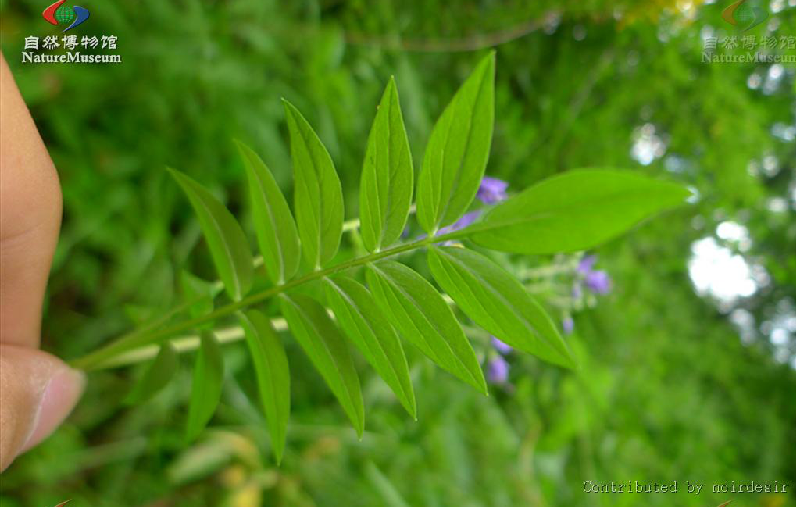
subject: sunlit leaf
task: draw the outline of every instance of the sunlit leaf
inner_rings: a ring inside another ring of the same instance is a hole
[[[255,152],[238,141],[238,147],[244,162],[249,185],[249,191],[256,233],[266,272],[274,283],[281,284],[293,277],[299,267],[300,249],[296,226],[286,201],[269,169]]]
[[[364,430],[364,408],[359,380],[346,341],[331,319],[323,306],[306,296],[298,294],[294,295],[280,295],[282,313],[288,322],[291,332],[307,354],[335,395],[351,421],[357,433],[361,436]]]
[[[284,101],[290,137],[291,154],[295,179],[295,208],[298,231],[305,258],[312,267],[317,269],[333,258],[339,246],[344,215],[343,197],[340,182],[329,154],[317,135],[301,114],[292,104]]]
[[[579,251],[591,248],[624,232],[645,218],[655,213],[684,203],[690,192],[680,185],[639,175],[629,171],[597,170],[577,170],[547,179],[497,206],[487,213],[480,223],[472,227],[469,237],[475,242],[488,248],[517,253],[538,254]]]
[[[413,173],[412,160],[394,79],[391,78],[381,100],[371,129],[365,156],[360,191],[360,230],[365,247],[370,251],[376,251],[393,243],[399,238],[404,228],[411,204],[413,188]]]
[[[192,378],[192,387],[186,433],[187,440],[192,441],[200,434],[212,416],[219,402],[223,383],[223,359],[220,347],[216,339],[212,333],[206,332],[201,334],[200,348],[197,353]]]
[[[420,224],[427,233],[432,234],[439,228],[455,222],[467,209],[475,196],[483,176],[489,155],[494,124],[494,94],[495,54],[492,52],[481,61],[450,102],[433,128],[424,156],[422,168],[418,181],[417,196],[417,217]]]
[[[158,353],[155,358],[146,368],[143,375],[130,392],[125,399],[125,403],[129,405],[138,404],[148,400],[166,386],[176,373],[179,366],[179,357],[171,344],[167,342],[159,348]]]
[[[386,260],[368,265],[367,274],[368,283],[375,298],[384,313],[392,317],[392,321],[401,332],[402,336],[415,345],[426,355],[442,368],[481,391],[486,393],[486,386],[482,372],[472,347],[450,308],[433,286],[416,272],[398,262]]]
[[[573,355],[552,321],[540,304],[536,302],[513,276],[484,256],[475,252],[455,247],[430,248],[428,259],[432,274],[442,288],[473,321],[504,342],[521,351],[528,352],[553,363],[570,368],[574,366]]]
[[[191,178],[173,169],[168,170],[184,190],[196,213],[216,268],[228,294],[233,300],[239,300],[251,289],[253,273],[253,260],[247,240],[239,224],[228,210],[207,190]]]
[[[273,449],[277,462],[281,462],[284,449],[290,410],[290,379],[287,358],[283,347],[269,320],[261,313],[255,310],[239,314],[239,319],[245,331],[247,343],[253,362],[262,404],[268,425]]]
[[[416,418],[416,404],[407,364],[400,341],[394,329],[374,300],[371,294],[362,284],[347,276],[339,276],[332,279],[326,279],[326,292],[329,303],[339,324],[363,355],[390,387],[409,414]]]

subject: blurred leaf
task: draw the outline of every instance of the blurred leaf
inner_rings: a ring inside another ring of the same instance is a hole
[[[179,359],[177,354],[170,342],[166,342],[159,349],[158,353],[154,359],[146,368],[143,375],[126,397],[124,401],[126,405],[132,405],[139,404],[151,398],[167,385],[176,373],[179,367]]]
[[[362,395],[358,377],[349,351],[345,339],[334,324],[323,306],[305,295],[287,295],[280,295],[282,312],[289,325],[291,332],[319,371],[339,401],[360,437],[364,430],[364,411]]]
[[[269,320],[261,313],[254,309],[238,315],[245,332],[247,342],[253,362],[262,404],[268,424],[273,449],[278,465],[281,461],[285,445],[287,429],[290,413],[290,383],[289,368],[284,349]]]
[[[487,213],[481,223],[473,227],[470,239],[482,246],[503,251],[530,254],[543,254],[580,251],[593,247],[624,232],[643,219],[655,213],[684,203],[690,192],[677,184],[641,176],[628,171],[596,170],[575,170],[547,179],[497,206]]]
[[[298,230],[304,255],[311,267],[317,269],[333,258],[339,246],[344,215],[343,197],[340,182],[329,154],[316,134],[298,110],[288,102],[284,102],[290,136],[291,154],[295,179],[295,207]]]
[[[272,281],[277,284],[281,284],[291,279],[299,268],[300,247],[295,222],[285,199],[271,172],[262,160],[252,149],[237,141],[238,148],[244,161],[248,180],[253,217],[261,254],[263,255],[265,268]]]
[[[234,300],[240,300],[251,288],[253,273],[252,255],[244,233],[233,216],[219,201],[193,179],[173,169],[168,170],[184,190],[194,208],[217,270],[230,297]]]
[[[482,372],[472,347],[463,332],[452,311],[433,286],[415,271],[397,262],[387,260],[367,265],[367,280],[372,292],[382,311],[389,315],[404,337],[416,346],[439,366],[482,392],[486,393],[486,386]]]
[[[340,276],[333,279],[326,279],[326,292],[329,304],[338,322],[347,335],[359,349],[367,360],[390,387],[409,414],[416,419],[416,404],[407,364],[401,344],[394,329],[378,307],[371,294],[362,284],[347,276]]]
[[[187,441],[192,441],[200,434],[212,416],[219,402],[220,398],[223,380],[223,356],[219,345],[214,335],[209,332],[205,332],[201,334],[201,340],[194,367],[192,381],[192,387],[186,434]]]
[[[377,113],[371,129],[365,156],[360,191],[360,230],[365,247],[372,252],[388,246],[397,240],[403,231],[411,204],[413,188],[413,171],[411,155],[394,78],[391,78],[378,107]]]
[[[419,176],[417,194],[417,219],[427,233],[432,234],[441,227],[453,223],[467,210],[478,190],[488,160],[494,124],[494,93],[495,55],[494,51],[483,58],[470,76],[460,88],[446,108],[433,128],[424,156],[422,170]]]
[[[378,492],[386,507],[409,507],[409,504],[404,500],[396,487],[390,480],[371,460],[365,464],[364,471],[365,476],[368,480]]]
[[[434,278],[472,320],[498,338],[513,347],[559,365],[571,368],[575,365],[571,351],[560,335],[555,325],[542,307],[533,299],[516,279],[504,269],[479,253],[456,247],[434,248],[429,250],[428,260]]]

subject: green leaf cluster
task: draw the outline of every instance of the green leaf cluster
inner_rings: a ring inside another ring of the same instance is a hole
[[[485,394],[487,386],[479,359],[461,325],[462,315],[518,350],[565,368],[576,368],[576,357],[546,311],[511,274],[480,249],[529,254],[543,254],[587,249],[622,233],[650,215],[683,202],[689,193],[680,187],[621,170],[578,170],[545,180],[493,207],[473,226],[443,231],[470,210],[487,166],[494,126],[495,53],[490,53],[482,59],[442,113],[431,134],[415,189],[412,158],[395,81],[391,78],[382,97],[367,141],[360,188],[360,234],[367,254],[335,263],[342,236],[345,211],[340,181],[328,150],[296,107],[284,101],[295,184],[292,212],[270,169],[253,150],[238,142],[247,177],[254,226],[268,288],[251,293],[254,279],[253,256],[243,229],[224,205],[198,183],[178,171],[171,171],[193,206],[219,276],[230,302],[213,309],[213,296],[190,282],[193,292],[211,303],[206,313],[142,337],[133,335],[129,343],[162,342],[156,365],[173,363],[168,337],[179,331],[200,330],[207,324],[234,314],[244,329],[276,460],[284,455],[290,409],[290,374],[282,336],[274,331],[269,318],[283,316],[291,334],[332,391],[360,437],[365,428],[365,409],[351,344],[386,382],[410,416],[417,417],[417,404],[402,343],[410,343],[442,369]],[[196,360],[187,434],[194,439],[212,416],[222,391],[224,357],[211,332],[204,331]],[[433,281],[399,261],[399,254],[425,250]],[[428,235],[400,242],[411,212],[414,193],[417,221]],[[135,399],[139,400],[166,384],[167,378],[149,373]],[[279,304],[252,308],[273,298]],[[319,290],[300,290],[315,282]]]

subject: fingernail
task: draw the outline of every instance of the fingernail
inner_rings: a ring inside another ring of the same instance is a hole
[[[54,374],[45,387],[37,412],[32,431],[23,447],[22,452],[26,451],[39,443],[52,433],[70,413],[76,404],[83,390],[85,383],[85,377],[82,372],[68,368],[63,368]]]

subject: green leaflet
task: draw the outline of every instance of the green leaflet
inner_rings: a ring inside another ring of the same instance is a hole
[[[370,133],[364,163],[360,189],[360,230],[363,242],[368,251],[377,251],[395,242],[400,236],[404,228],[411,204],[413,188],[413,168],[411,155],[394,78],[391,78],[381,100]]]
[[[432,247],[428,254],[429,265],[435,279],[465,313],[476,323],[501,340],[521,351],[533,354],[543,359],[572,369],[575,365],[571,351],[546,312],[527,292],[517,280],[501,267],[482,255],[472,251],[456,247]]]
[[[305,257],[313,269],[318,269],[333,258],[339,246],[344,215],[343,197],[339,179],[330,156],[318,137],[298,110],[288,102],[284,101],[290,137],[291,152],[295,181],[295,209],[298,232]]]
[[[290,411],[290,384],[289,369],[286,355],[283,347],[269,320],[261,313],[254,309],[244,313],[239,313],[239,319],[245,331],[247,343],[252,357],[262,404],[268,425],[274,453],[277,463],[281,462],[285,444]]]
[[[400,263],[388,260],[384,260],[368,265],[367,280],[373,294],[382,311],[391,316],[392,320],[405,338],[415,345],[426,355],[441,367],[455,376],[485,393],[487,392],[483,374],[471,345],[448,305],[430,283],[414,271]]]
[[[132,405],[141,403],[149,399],[165,387],[175,374],[179,366],[179,360],[177,354],[169,341],[161,346],[157,355],[153,361],[148,365],[143,375],[124,400],[125,404]]]
[[[212,311],[214,306],[213,299],[220,290],[215,284],[201,279],[186,271],[182,271],[180,275],[180,283],[183,299],[186,303],[190,303],[188,307],[188,313],[191,318],[195,318],[200,317]],[[212,329],[213,323],[205,323],[201,328],[208,328]]]
[[[280,294],[281,309],[293,335],[302,347],[329,386],[350,419],[360,438],[364,430],[364,412],[363,401],[358,377],[349,351],[345,339],[334,324],[323,306],[306,296],[298,294],[294,295]]]
[[[390,387],[409,414],[416,419],[416,404],[407,364],[401,344],[394,329],[374,300],[369,291],[360,283],[349,277],[343,275],[325,280],[327,298],[339,324],[363,355]]]
[[[214,335],[209,332],[201,333],[201,340],[200,347],[197,353],[192,378],[192,387],[186,433],[187,440],[192,441],[200,434],[212,416],[219,402],[223,383],[223,359],[220,347]]]
[[[584,250],[595,246],[624,232],[643,219],[659,211],[683,204],[690,191],[677,184],[653,179],[626,171],[598,170],[575,170],[547,179],[490,210],[480,223],[472,227],[467,235],[478,244],[491,249],[528,254],[543,254]]]
[[[300,247],[295,222],[285,199],[269,169],[258,155],[244,144],[236,142],[242,157],[248,178],[250,199],[259,247],[264,260],[264,266],[271,280],[278,285],[291,279],[298,270],[300,257]]]
[[[196,213],[217,270],[227,292],[233,300],[240,300],[251,289],[253,274],[253,261],[250,249],[244,233],[231,213],[211,194],[193,179],[173,169],[168,169],[187,195]]]
[[[480,63],[457,92],[433,128],[424,156],[422,170],[418,179],[417,198],[417,220],[430,236],[440,228],[456,221],[468,208],[477,192],[488,160],[494,123],[494,91],[495,53],[491,52]]]

